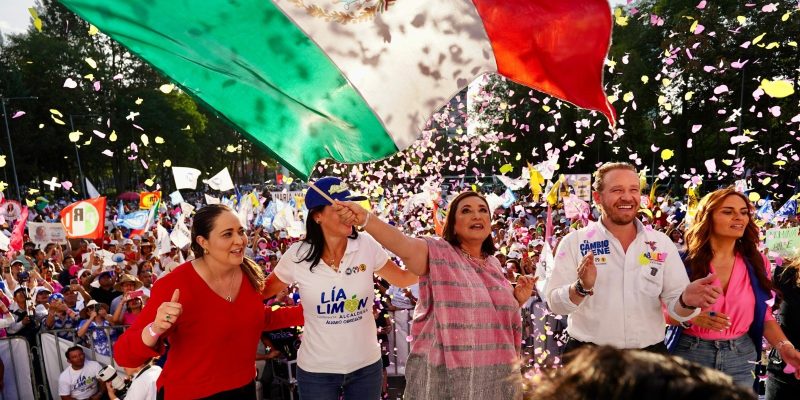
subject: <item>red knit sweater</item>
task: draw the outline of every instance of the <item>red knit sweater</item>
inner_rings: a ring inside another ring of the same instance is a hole
[[[283,307],[276,310],[264,306],[261,294],[255,291],[243,273],[240,291],[234,302],[230,303],[212,291],[197,273],[191,263],[186,262],[160,280],[152,287],[151,297],[134,324],[119,339],[114,348],[115,361],[122,366],[137,367],[164,352],[163,339],[168,339],[170,346],[169,356],[157,384],[160,390],[163,386],[166,399],[195,399],[240,387],[252,381],[256,375],[255,359],[261,332],[303,325],[302,309],[298,307]],[[160,304],[170,300],[176,288],[180,290],[179,302],[184,310],[174,326],[161,336],[156,350],[145,346],[141,339],[141,333],[154,319]]]

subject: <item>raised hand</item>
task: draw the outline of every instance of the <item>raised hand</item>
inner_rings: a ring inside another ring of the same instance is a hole
[[[714,304],[722,293],[722,288],[713,284],[717,277],[713,274],[709,274],[707,277],[693,281],[686,287],[682,295],[683,302],[689,306],[703,308],[709,308]]]
[[[170,301],[162,303],[159,307],[155,319],[152,324],[152,328],[156,333],[161,334],[167,331],[176,323],[182,312],[182,306],[179,302],[179,289],[175,289],[175,290]]]
[[[520,305],[524,304],[531,296],[533,292],[535,285],[539,278],[525,275],[520,275],[517,279],[516,284],[513,291],[516,298]]]
[[[333,206],[343,224],[362,225],[366,220],[368,211],[358,204],[354,202],[341,202],[337,201]]]
[[[594,262],[594,256],[593,252],[589,252],[582,259],[577,271],[579,278],[584,289],[588,290],[592,290],[595,284],[597,275],[597,270],[596,266]]]

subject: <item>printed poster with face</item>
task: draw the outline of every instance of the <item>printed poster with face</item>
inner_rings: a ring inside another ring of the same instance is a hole
[[[40,248],[44,248],[49,243],[66,244],[67,242],[66,231],[61,223],[50,223],[31,222],[27,223],[30,240]]]
[[[580,199],[587,202],[591,202],[591,186],[592,178],[591,174],[566,174],[565,176],[567,184],[573,189],[575,195]]]

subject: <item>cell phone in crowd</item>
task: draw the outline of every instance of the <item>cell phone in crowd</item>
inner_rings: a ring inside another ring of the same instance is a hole
[[[142,297],[144,294],[145,293],[141,290],[137,290],[129,293],[129,297],[130,299]]]
[[[70,280],[70,285],[74,284],[78,284],[78,280],[77,278],[73,278],[71,279]]]

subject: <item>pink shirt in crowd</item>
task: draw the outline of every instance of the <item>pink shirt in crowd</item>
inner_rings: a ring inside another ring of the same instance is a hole
[[[722,294],[714,305],[708,311],[720,312],[729,316],[731,321],[731,327],[721,332],[699,327],[695,325],[683,332],[706,340],[726,340],[733,339],[746,335],[754,318],[755,306],[755,298],[746,265],[742,256],[737,253],[729,281],[727,291]],[[764,318],[765,322],[775,320],[770,307],[767,307]],[[767,277],[771,277],[771,269],[768,259],[764,257],[765,268]],[[716,279],[714,284],[721,287],[720,279]],[[714,267],[710,266],[710,272],[715,273]]]

